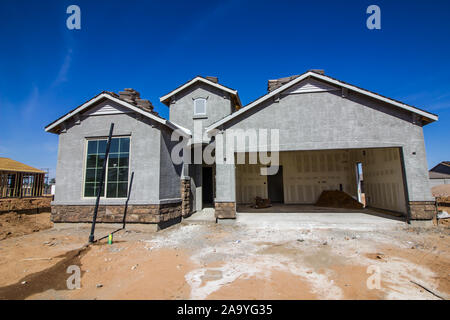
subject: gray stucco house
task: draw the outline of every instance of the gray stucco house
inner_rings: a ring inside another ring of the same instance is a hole
[[[222,85],[213,77],[196,77],[160,98],[170,111],[169,120],[163,119],[155,113],[150,102],[140,98],[139,93],[130,88],[120,93],[103,92],[48,125],[45,130],[59,135],[58,160],[56,174],[56,192],[52,207],[52,219],[56,222],[91,222],[100,169],[104,160],[105,147],[110,123],[116,124],[98,222],[121,222],[127,195],[129,199],[127,219],[128,223],[150,223],[160,227],[175,222],[207,206],[213,206],[217,219],[236,218],[237,205],[251,203],[256,196],[287,204],[314,204],[323,190],[342,190],[357,198],[360,192],[358,185],[358,165],[363,169],[366,202],[368,206],[401,213],[409,220],[431,220],[435,213],[434,200],[430,190],[422,126],[438,120],[436,115],[327,76],[321,70],[312,70],[300,75],[268,81],[268,93],[247,105],[242,105],[237,91]],[[209,153],[215,161],[191,160],[221,142],[224,146],[232,139],[244,136],[245,144],[232,149],[232,154],[218,148]],[[278,154],[274,172],[263,173],[269,165],[261,160],[252,161],[252,156],[261,151],[271,151]],[[130,195],[127,194],[131,172],[135,175]],[[260,134],[261,129],[267,130],[270,140],[264,140]],[[181,154],[183,161],[173,161],[173,154]],[[257,132],[258,136],[253,140],[252,132]]]
[[[444,184],[450,184],[450,161],[442,161],[431,169],[429,171],[430,186],[433,187]]]

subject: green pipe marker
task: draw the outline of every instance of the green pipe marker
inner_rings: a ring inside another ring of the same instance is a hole
[[[112,244],[113,240],[113,236],[114,235],[110,234],[108,236],[108,244]]]

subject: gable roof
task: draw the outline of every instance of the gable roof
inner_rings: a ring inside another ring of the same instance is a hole
[[[119,98],[114,94],[110,92],[104,91],[84,103],[56,120],[45,127],[45,131],[54,133],[58,133],[58,126],[65,121],[71,118],[75,115],[87,109],[92,106],[98,102],[108,99],[120,105],[144,116],[164,125],[173,130],[179,129],[186,137],[190,137],[191,133],[189,130],[176,124],[147,111]]]
[[[167,94],[160,98],[160,102],[164,103],[165,105],[170,106],[170,98],[174,95],[189,87],[198,82],[201,82],[226,92],[230,94],[236,98],[236,102],[240,108],[242,106],[237,90],[232,89],[218,83],[216,83],[212,81],[201,76],[196,76],[195,78],[178,87]]]
[[[0,157],[0,171],[22,172],[33,173],[46,173],[43,171],[35,168],[9,158]]]
[[[431,169],[429,171],[429,176],[431,179],[446,178],[450,178],[450,161],[443,161],[439,163]]]
[[[207,133],[233,119],[273,97],[275,97],[282,92],[300,82],[308,78],[312,78],[320,80],[330,84],[342,87],[389,104],[422,116],[430,122],[436,121],[438,120],[438,116],[418,108],[384,96],[330,77],[313,71],[309,71],[302,74],[276,89],[264,95],[245,106],[239,110],[224,118],[214,123],[206,129]]]

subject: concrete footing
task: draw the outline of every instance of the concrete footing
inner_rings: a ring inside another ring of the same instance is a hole
[[[414,227],[424,227],[428,228],[430,227],[434,227],[434,225],[433,220],[411,220],[409,226]]]

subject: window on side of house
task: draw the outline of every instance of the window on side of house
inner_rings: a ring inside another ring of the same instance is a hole
[[[206,115],[206,99],[202,98],[198,98],[194,100],[194,115]]]
[[[107,163],[106,174],[101,195],[104,198],[106,189],[106,198],[123,198],[127,197],[128,185],[129,155],[129,151],[130,137],[112,138],[110,148],[109,159]],[[105,160],[105,156],[107,139],[101,139],[97,140],[87,140],[87,150],[86,165],[85,180],[84,197],[96,197],[100,183],[102,167]]]

